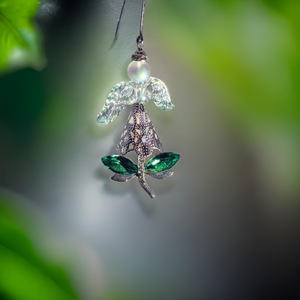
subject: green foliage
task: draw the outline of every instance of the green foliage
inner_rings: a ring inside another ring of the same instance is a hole
[[[145,166],[145,170],[152,173],[160,173],[170,169],[171,168],[177,163],[180,158],[180,154],[172,152],[165,152],[151,158],[147,163]]]
[[[102,158],[102,161],[105,166],[110,170],[118,174],[127,175],[133,174],[137,173],[138,169],[136,165],[130,160],[120,155],[110,155]]]
[[[1,210],[0,220],[0,295],[5,295],[5,298],[19,300],[73,300],[78,299],[66,276],[64,271],[58,266],[48,263],[38,255],[31,242],[26,232],[24,232],[28,225],[23,216],[19,214],[17,209],[9,202],[14,202],[11,196],[8,196],[0,191],[0,212]]]
[[[44,59],[41,53],[40,37],[33,24],[32,19],[36,13],[38,8],[38,0],[1,0],[0,5],[0,71],[8,69],[29,66],[39,69],[45,64]]]
[[[277,1],[277,11],[272,10],[261,1],[213,1],[209,0],[199,1],[168,1],[153,4],[160,16],[153,25],[160,29],[157,32],[180,57],[188,63],[198,75],[207,74],[217,86],[222,87],[223,97],[227,97],[225,104],[233,113],[238,113],[237,118],[246,125],[252,126],[252,121],[260,122],[264,121],[266,117],[274,119],[278,118],[282,120],[287,118],[300,120],[300,89],[299,80],[300,22],[295,20],[295,15],[300,14],[300,1]]]
[[[10,128],[10,133],[13,134],[16,139],[19,143],[23,143],[31,134],[34,127],[44,107],[46,100],[44,73],[44,71],[39,72],[30,68],[26,68],[0,75],[0,92],[1,96],[0,101],[0,119],[1,127]]]

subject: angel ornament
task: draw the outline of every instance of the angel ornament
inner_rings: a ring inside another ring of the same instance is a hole
[[[110,155],[102,158],[102,161],[106,168],[116,173],[110,179],[121,182],[126,182],[136,176],[140,184],[150,197],[154,198],[155,194],[146,182],[145,176],[148,175],[158,179],[163,179],[172,176],[173,172],[170,169],[176,164],[180,157],[180,154],[172,152],[163,152],[162,144],[144,105],[150,101],[154,101],[155,105],[164,110],[171,110],[174,106],[171,101],[167,87],[161,80],[150,76],[150,69],[147,60],[146,54],[143,50],[143,41],[142,30],[137,40],[138,50],[132,56],[132,62],[129,64],[127,72],[131,81],[127,82],[121,82],[114,86],[108,95],[104,106],[97,117],[97,122],[102,125],[109,124],[119,115],[126,105],[133,105],[129,117],[117,146],[121,155]],[[124,156],[131,151],[135,151],[137,155],[137,164]],[[162,153],[152,157],[151,158],[154,148]],[[143,5],[141,21],[143,18],[144,7]],[[119,21],[119,23],[122,15],[122,11]],[[118,22],[117,31],[119,26]]]

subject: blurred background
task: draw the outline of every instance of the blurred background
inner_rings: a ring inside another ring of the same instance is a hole
[[[129,80],[126,70],[136,46],[140,18],[141,0],[127,0],[118,40],[114,41],[114,35],[123,0],[59,0],[55,1],[19,0],[0,0],[0,298],[6,300],[151,300],[155,299],[194,300],[300,299],[299,279],[300,223],[300,2],[296,0],[189,0],[147,0],[144,28],[145,47],[149,60],[152,75],[164,81],[169,89],[175,108],[167,112],[159,109],[151,102],[146,107],[166,150],[181,153],[181,159],[174,168],[174,176],[161,182],[149,177],[149,183],[158,196],[151,200],[135,180],[125,183],[117,183],[110,180],[112,173],[101,164],[101,157],[118,153],[115,148],[130,110],[126,110],[112,123],[106,126],[97,125],[96,116],[104,104],[107,95],[116,83]]]

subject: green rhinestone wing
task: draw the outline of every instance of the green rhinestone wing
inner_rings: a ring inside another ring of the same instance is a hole
[[[123,156],[119,155],[108,155],[110,156],[106,156],[101,159],[106,168],[118,174],[124,175],[128,175],[135,174],[138,172],[138,168],[136,164],[135,164],[129,159]]]
[[[180,158],[180,154],[172,152],[165,152],[151,158],[147,163],[145,167],[146,172],[151,173],[161,173],[171,168],[177,163]]]

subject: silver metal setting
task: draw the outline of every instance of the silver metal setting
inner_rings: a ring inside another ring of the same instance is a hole
[[[134,61],[144,61],[148,62],[148,58],[145,51],[134,51],[136,52],[132,55],[131,60]]]
[[[148,175],[156,179],[164,179],[170,177],[175,173],[169,170],[166,170],[166,171],[159,173],[146,173],[146,175]]]
[[[136,176],[136,174],[124,175],[118,174],[116,174],[110,178],[113,180],[119,182],[127,182],[132,179],[132,178]]]
[[[162,152],[163,151],[162,144],[157,133],[149,116],[143,104],[134,104],[131,111],[117,147],[122,155],[125,155],[129,152],[135,150],[138,156],[147,157],[151,155],[154,149],[156,149]]]

